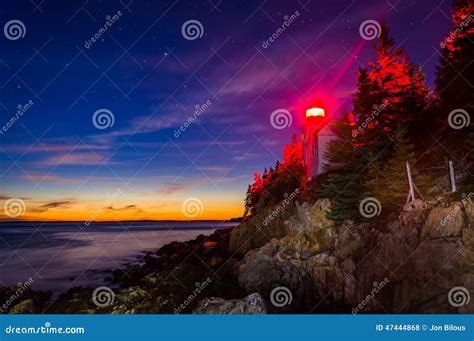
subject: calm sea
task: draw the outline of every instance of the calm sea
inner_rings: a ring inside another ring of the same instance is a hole
[[[201,234],[208,235],[217,229],[236,225],[234,223],[210,221],[198,222],[140,222],[96,223],[84,228],[83,223],[58,222],[50,223],[27,223],[23,222],[5,223],[0,223],[0,286],[14,284],[27,281],[31,277],[33,281],[32,288],[39,290],[51,290],[56,294],[75,286],[95,286],[103,284],[108,271],[122,267],[127,263],[135,261],[142,252],[155,250],[172,241],[184,241],[192,239]]]

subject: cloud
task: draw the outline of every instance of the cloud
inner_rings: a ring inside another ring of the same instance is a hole
[[[16,198],[17,197],[13,196],[0,195],[0,200],[7,200],[12,198]],[[21,197],[18,199],[25,200],[31,200],[31,198],[27,197]]]
[[[164,195],[171,195],[178,192],[183,191],[187,188],[190,186],[188,186],[183,184],[175,183],[171,183],[163,186],[164,187],[156,191],[157,194]]]
[[[257,153],[244,153],[243,155],[235,156],[234,155],[233,160],[239,161],[246,160],[250,160],[257,159],[262,156],[261,155]]]
[[[108,210],[121,211],[126,211],[130,210],[138,212],[143,212],[143,210],[141,208],[134,204],[132,204],[119,208],[115,208],[112,206],[107,207]]]
[[[230,167],[218,166],[206,166],[204,167],[199,167],[199,169],[206,172],[219,173],[227,173],[230,169]]]
[[[72,202],[70,201],[55,201],[57,202],[52,202],[39,206],[39,207],[48,209],[51,208],[55,208],[66,205]]]
[[[29,173],[22,176],[23,178],[36,181],[39,182],[49,182],[61,184],[76,184],[82,182],[78,179],[66,178],[55,175],[44,173]]]
[[[49,158],[42,162],[43,165],[51,165],[55,166],[62,165],[100,165],[104,164],[107,160],[103,155],[90,152],[91,153],[83,152],[85,153],[79,152],[81,153],[76,153],[60,154]]]
[[[87,138],[81,139],[73,137],[60,137],[56,138],[43,138],[41,142],[33,145],[29,144],[15,144],[2,146],[2,148],[9,152],[16,153],[32,152],[37,153],[41,153],[62,152],[66,153],[70,152],[93,151],[99,151],[110,150],[112,147],[106,144],[98,144],[88,140]]]
[[[185,179],[175,178],[173,182],[164,184],[162,188],[156,191],[157,194],[166,195],[170,195],[187,190],[193,187],[204,184],[209,183],[209,179],[204,177],[194,179]]]
[[[172,182],[165,184],[159,189],[155,192],[158,194],[161,195],[172,195],[179,192],[187,191],[194,187],[204,185],[210,185],[228,183],[232,183],[245,177],[243,176],[235,177],[231,177],[223,176],[225,177],[215,176],[204,176],[199,178],[193,179],[189,179],[175,178]],[[228,167],[224,167],[217,166],[213,167],[198,167],[205,172],[205,168],[214,172],[219,173],[227,174],[231,169]]]
[[[67,207],[73,201],[68,200],[66,201],[55,201],[51,202],[41,205],[37,208],[36,208],[29,210],[32,212],[39,213],[43,213],[49,210],[49,209],[61,207]]]

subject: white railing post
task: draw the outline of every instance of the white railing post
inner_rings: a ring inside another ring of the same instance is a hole
[[[450,161],[448,163],[450,183],[451,185],[451,189],[452,193],[456,192],[457,190],[456,185],[454,172],[453,163],[454,162]]]
[[[407,203],[411,202],[411,201],[415,200],[414,190],[414,186],[411,174],[410,166],[408,161],[407,160],[406,165],[407,174],[409,185],[409,191],[407,199]]]

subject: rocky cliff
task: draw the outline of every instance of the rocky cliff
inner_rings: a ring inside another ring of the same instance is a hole
[[[19,295],[17,286],[0,288],[0,301],[12,303],[0,313],[137,313],[232,313],[245,314],[280,313],[474,313],[474,204],[469,200],[454,202],[444,199],[438,202],[416,205],[401,213],[397,220],[388,222],[368,220],[364,223],[345,222],[338,225],[325,217],[330,207],[329,200],[319,200],[312,204],[305,203],[275,215],[270,212],[232,229],[219,230],[209,236],[200,236],[191,241],[171,243],[154,252],[149,252],[137,262],[111,272],[114,288],[109,290],[110,304],[105,305],[94,302],[94,288],[73,288],[53,300],[49,292],[37,292],[28,287]]]
[[[402,212],[398,221],[358,224],[348,221],[337,226],[331,221],[326,219],[326,213],[330,208],[329,200],[319,200],[313,205],[306,204],[297,205],[295,213],[274,231],[268,226],[259,233],[269,238],[281,235],[285,231],[285,236],[272,239],[264,245],[247,252],[238,270],[239,285],[249,294],[258,293],[266,300],[268,312],[308,312],[317,313],[326,312],[369,313],[474,313],[474,301],[469,299],[474,293],[474,204],[470,202],[449,202],[445,199],[435,203],[426,203],[420,208]],[[247,250],[251,238],[249,226],[245,225],[232,231],[231,245],[239,245],[239,240],[245,240],[242,244]],[[285,288],[285,299],[278,301],[278,288]]]

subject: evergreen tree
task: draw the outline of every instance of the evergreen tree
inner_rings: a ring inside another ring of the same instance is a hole
[[[283,162],[277,161],[274,168],[271,167],[270,170],[264,169],[262,176],[257,172],[254,173],[254,180],[252,185],[249,185],[246,195],[244,217],[250,217],[256,214],[261,210],[275,204],[284,199],[286,195],[293,192],[301,186],[303,173],[302,142],[294,134],[290,144],[286,144],[284,148]]]
[[[453,110],[460,109],[467,111],[472,121],[474,117],[474,98],[472,94],[472,86],[474,78],[474,64],[472,60],[474,53],[474,0],[455,0],[453,4],[453,27],[441,43],[442,55],[437,71],[436,86],[436,92],[439,105],[435,108],[437,121],[439,129],[442,133],[442,144],[444,148],[438,150],[439,157],[457,160],[465,160],[472,150],[466,142],[468,138],[469,129],[465,128],[457,130],[452,128],[449,124],[448,116]]]
[[[282,164],[281,165],[284,171],[287,171],[297,173],[302,169],[303,165],[303,155],[302,138],[298,138],[293,133],[291,143],[285,145],[283,152]]]
[[[366,127],[358,137],[363,139],[363,143],[370,149],[369,151],[376,155],[387,145],[394,136],[397,124],[413,123],[421,118],[421,113],[425,110],[430,92],[425,85],[425,78],[420,67],[412,64],[405,55],[402,48],[396,48],[394,41],[389,34],[389,30],[386,25],[382,25],[381,33],[374,47],[376,54],[375,61],[369,63],[369,69],[359,69],[357,90],[353,95],[353,111],[358,125],[364,124]]]
[[[407,128],[398,125],[396,131],[396,135],[393,141],[393,151],[389,160],[385,164],[381,173],[382,176],[377,176],[377,182],[373,177],[368,183],[369,191],[381,202],[384,212],[384,216],[388,216],[390,213],[399,214],[406,202],[409,190],[409,186],[406,168],[406,162],[409,161],[412,178],[418,189],[422,192],[428,187],[428,181],[427,177],[419,175],[415,164],[416,160],[413,146],[406,136],[407,132]]]
[[[353,142],[352,132],[353,124],[349,118],[349,114],[345,113],[342,118],[334,121],[332,125],[332,129],[334,133],[338,138],[329,143],[327,156],[328,162],[326,169],[328,173],[327,178],[322,187],[321,194],[323,197],[331,199],[332,204],[331,210],[328,214],[328,218],[333,220],[360,219],[359,204],[360,200],[364,197],[365,189],[363,178],[363,162],[364,158],[359,154]]]
[[[378,101],[374,105],[388,104],[388,106],[377,120],[383,129],[392,137],[398,123],[406,124],[414,121],[419,113],[423,111],[426,106],[428,97],[430,91],[425,85],[425,77],[421,71],[421,68],[412,64],[408,59],[401,47],[396,48],[394,40],[390,37],[388,27],[383,24],[380,36],[377,41],[374,47],[376,54],[376,61],[369,63],[370,68],[369,77],[376,89],[373,97]]]
[[[249,184],[248,187],[246,194],[244,205],[244,218],[246,218],[252,215],[255,212],[252,212],[254,205],[252,201],[252,185]]]
[[[474,64],[472,60],[474,53],[474,1],[470,0],[455,0],[453,4],[453,12],[452,17],[453,23],[453,27],[441,43],[442,55],[439,67],[437,69],[437,77],[436,81],[437,93],[442,107],[444,122],[446,122],[448,113],[452,110],[460,108],[467,110],[474,108],[474,99],[472,95],[472,82],[474,79]]]
[[[378,122],[379,116],[384,114],[383,109],[380,105],[384,103],[380,90],[375,82],[370,79],[368,70],[364,68],[360,68],[358,77],[357,90],[353,95],[353,106],[354,110],[353,114],[356,120],[353,135],[356,144],[360,146],[365,146],[364,151],[367,151],[367,154],[372,153],[378,154],[389,141],[389,137]]]

